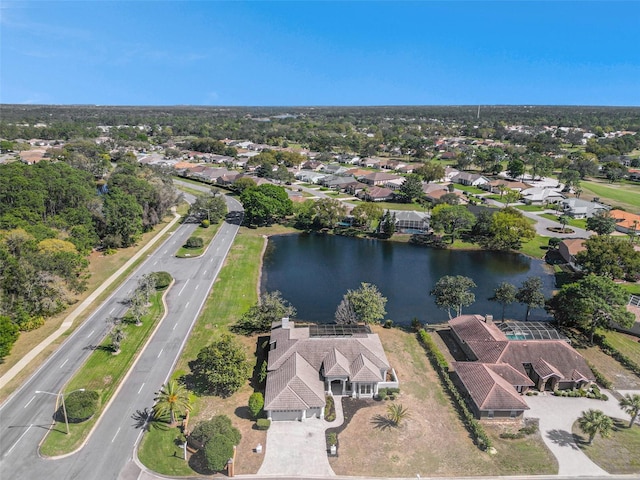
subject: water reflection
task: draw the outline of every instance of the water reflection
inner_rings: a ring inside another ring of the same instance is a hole
[[[518,287],[527,276],[536,275],[542,279],[546,296],[550,296],[553,286],[553,276],[545,270],[543,262],[517,254],[481,251],[456,251],[428,249],[400,243],[366,240],[326,235],[303,234],[270,237],[265,255],[261,289],[270,291],[277,290],[298,309],[298,318],[318,322],[332,322],[337,306],[347,289],[357,289],[362,281],[376,284],[388,299],[387,316],[397,323],[408,324],[414,316],[423,322],[436,323],[448,320],[447,313],[437,308],[429,292],[440,277],[447,275],[464,275],[473,278],[478,287],[474,290],[476,303],[464,311],[468,313],[491,314],[499,318],[502,306],[488,300],[499,283],[506,281]],[[506,308],[506,317],[523,320],[526,310],[524,306],[515,304]],[[544,309],[532,310],[530,320],[549,319]]]

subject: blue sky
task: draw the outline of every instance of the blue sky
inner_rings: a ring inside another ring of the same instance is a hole
[[[613,105],[640,106],[640,1],[530,1],[319,2],[113,1],[2,1],[0,13],[0,103],[135,105],[432,105],[478,104]]]

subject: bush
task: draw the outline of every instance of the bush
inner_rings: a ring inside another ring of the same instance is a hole
[[[264,405],[264,398],[262,393],[258,392],[254,392],[250,397],[248,403],[248,407],[250,411],[252,416],[254,419],[258,417],[262,410]]]
[[[269,419],[261,418],[256,421],[256,426],[258,430],[268,430],[270,426],[271,421]]]
[[[337,445],[337,433],[335,432],[329,432],[327,435],[327,441],[329,444],[330,445]]]
[[[209,420],[198,423],[192,432],[189,436],[189,443],[196,448],[201,448],[205,446],[217,435],[221,435],[229,439],[232,445],[237,445],[240,441],[242,436],[239,430],[233,426],[229,417],[225,415],[218,415]]]
[[[333,396],[328,395],[325,397],[324,418],[326,421],[331,422],[336,419],[336,414],[335,409],[334,400]]]
[[[152,274],[154,277],[156,290],[163,290],[167,288],[170,284],[173,278],[169,272],[163,271],[153,272]]]
[[[190,249],[202,248],[204,245],[204,241],[201,237],[197,237],[193,236],[189,238],[188,238],[185,244],[185,248],[192,248]]]
[[[91,390],[86,390],[84,391],[75,391],[65,396],[64,401],[67,414],[67,418],[70,423],[79,423],[87,420],[97,413],[99,402],[99,395],[97,391]],[[64,418],[64,413],[60,410],[61,416],[59,417]]]
[[[203,221],[202,219],[201,226],[203,228],[209,228],[210,226],[210,221],[208,219],[204,219]]]
[[[387,319],[384,323],[383,328],[389,329],[393,327],[393,320],[389,319]]]
[[[228,460],[233,457],[233,448],[234,444],[230,438],[221,434],[215,434],[205,446],[204,451],[204,456],[208,469],[212,471],[219,471],[224,469],[227,465]]]
[[[8,316],[0,316],[0,363],[5,356],[9,355],[13,345],[16,341],[19,335],[19,331],[18,326],[14,324]]]
[[[414,317],[411,321],[411,327],[415,332],[419,331],[422,327],[422,325],[420,321],[417,317]]]

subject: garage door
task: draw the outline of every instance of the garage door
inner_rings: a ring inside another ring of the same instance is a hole
[[[272,421],[293,421],[298,420],[302,418],[302,411],[296,410],[271,410],[271,415]]]

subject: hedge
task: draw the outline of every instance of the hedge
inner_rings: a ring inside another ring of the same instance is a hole
[[[200,237],[193,236],[189,238],[188,238],[185,244],[186,249],[187,248],[202,248],[204,245],[204,240]]]
[[[256,428],[259,430],[268,430],[270,426],[271,422],[269,419],[261,418],[256,420]]]
[[[640,366],[631,359],[619,351],[612,345],[610,344],[604,336],[599,334],[594,334],[594,341],[601,349],[604,353],[612,357],[622,364],[625,367],[638,376],[640,376]]]
[[[71,423],[80,423],[89,419],[97,412],[99,403],[99,392],[92,390],[88,390],[82,391],[78,390],[71,393],[64,397],[66,410],[68,421]],[[60,417],[63,418],[64,413],[60,411]]]
[[[477,446],[484,450],[488,450],[492,445],[491,441],[484,429],[467,406],[466,402],[451,379],[449,373],[449,366],[447,361],[429,334],[423,328],[418,332],[418,336],[424,347],[428,357],[432,365],[437,372],[443,384],[444,389],[455,402],[464,425],[472,436]]]

